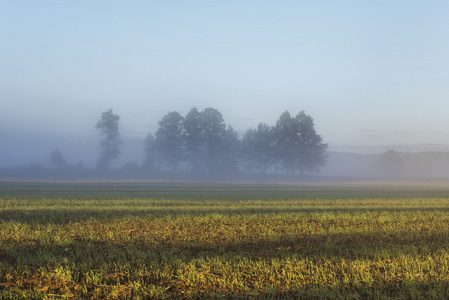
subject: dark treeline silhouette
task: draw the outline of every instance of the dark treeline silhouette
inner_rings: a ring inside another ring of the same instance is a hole
[[[145,155],[142,163],[128,162],[120,168],[114,165],[121,153],[122,141],[119,128],[120,117],[110,109],[103,112],[95,127],[99,132],[100,138],[100,151],[95,169],[86,168],[81,161],[76,165],[69,165],[59,147],[50,154],[49,163],[52,167],[47,168],[38,164],[31,164],[27,166],[0,170],[0,177],[49,178],[61,179],[136,178],[202,179],[221,178],[237,178],[250,174],[268,177],[281,175],[295,176],[318,172],[326,164],[327,154],[327,145],[316,131],[312,117],[301,111],[295,116],[286,111],[282,114],[274,125],[260,124],[255,128],[250,128],[241,137],[231,126],[226,124],[221,113],[216,109],[208,107],[201,111],[194,107],[184,116],[175,111],[169,112],[159,121],[157,130],[147,135],[143,149]]]
[[[219,174],[230,174],[239,172],[250,173],[279,173],[292,174],[310,172],[316,173],[326,163],[326,156],[327,144],[323,143],[322,137],[315,131],[313,119],[302,111],[295,116],[291,116],[289,112],[284,112],[274,126],[259,124],[255,129],[249,128],[241,139],[232,126],[225,124],[222,114],[214,108],[207,108],[200,112],[197,108],[192,108],[184,118],[177,111],[170,112],[163,117],[155,134],[149,133],[146,139],[144,167],[158,171]]]
[[[276,122],[272,125],[261,123],[239,135],[230,125],[226,124],[221,113],[213,108],[206,108],[200,112],[197,108],[193,108],[184,116],[174,110],[161,118],[155,131],[147,134],[146,139],[121,139],[120,130],[120,117],[110,109],[103,112],[98,122],[94,125],[100,134],[91,140],[88,148],[78,143],[66,144],[62,147],[56,147],[48,153],[37,147],[43,158],[40,163],[34,162],[19,167],[15,166],[0,168],[0,179],[61,180],[143,179],[158,180],[246,180],[269,181],[326,180],[330,178],[341,177],[350,180],[361,178],[388,178],[392,179],[423,178],[449,178],[449,152],[403,152],[391,150],[376,154],[362,154],[327,151],[327,145],[316,131],[312,117],[302,111],[295,115],[285,112],[281,114]],[[77,163],[70,163],[62,149],[69,150],[69,158],[88,159],[92,161],[85,166],[82,160]],[[20,153],[23,149],[15,147],[14,150]],[[122,150],[125,158],[119,160]],[[320,180],[314,175],[320,172]],[[51,149],[51,145],[46,144],[46,148]],[[96,151],[95,143],[100,147]]]

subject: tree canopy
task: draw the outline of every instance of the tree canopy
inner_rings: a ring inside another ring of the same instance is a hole
[[[120,146],[122,143],[119,131],[119,122],[120,118],[119,115],[113,113],[112,109],[109,109],[101,114],[101,119],[97,123],[95,128],[100,131],[100,135],[104,137],[100,142],[101,149],[100,157],[97,162],[97,167],[101,170],[105,170],[111,167],[112,163],[117,160],[121,153],[120,150]]]
[[[177,112],[170,112],[162,118],[159,122],[159,127],[156,133],[156,138],[155,140],[156,150],[159,160],[164,163],[175,171],[177,171],[182,158],[182,151],[183,143],[182,138],[184,129],[183,126],[183,117]]]
[[[318,172],[320,168],[325,165],[327,156],[327,145],[315,129],[313,118],[302,111],[295,116],[286,111],[282,113],[275,125],[271,126],[261,123],[255,129],[251,128],[244,133],[242,139],[230,125],[226,125],[222,115],[218,110],[209,107],[200,112],[194,106],[184,118],[177,112],[170,112],[162,117],[154,139],[150,132],[147,138],[145,151],[146,155],[146,162],[151,162],[153,167],[159,166],[174,171],[186,171],[218,173],[228,173],[237,171],[266,173],[283,171],[287,174],[311,172]]]

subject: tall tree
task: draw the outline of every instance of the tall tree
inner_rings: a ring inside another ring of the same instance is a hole
[[[327,157],[327,151],[328,145],[324,143],[322,137],[316,132],[313,118],[309,115],[305,114],[302,110],[295,118],[296,123],[297,121],[299,132],[299,143],[300,154],[298,158],[298,166],[302,175],[305,171],[318,172],[320,168],[325,165]]]
[[[266,124],[260,123],[256,129],[251,128],[246,131],[242,139],[242,156],[248,170],[252,170],[264,173],[275,164],[275,140],[274,131],[272,127]]]
[[[221,164],[220,171],[227,173],[232,173],[238,171],[238,159],[240,155],[241,145],[238,133],[234,130],[232,126],[228,125],[224,135]]]
[[[189,167],[195,171],[200,171],[201,167],[201,162],[200,157],[203,149],[202,144],[202,132],[201,113],[194,106],[185,117],[183,123],[184,130],[183,137],[187,162]]]
[[[183,135],[183,118],[178,112],[174,111],[175,112],[170,112],[162,118],[159,122],[159,127],[156,133],[155,143],[155,147],[160,161],[167,166],[173,169],[173,171],[177,171],[180,163],[182,159]]]
[[[100,135],[105,137],[100,141],[100,145],[102,149],[100,157],[97,162],[97,167],[101,170],[105,170],[110,168],[113,162],[117,160],[121,153],[120,150],[120,146],[122,143],[120,136],[119,129],[119,123],[120,117],[116,114],[113,113],[112,109],[109,109],[102,113],[101,118],[96,125],[97,130],[100,130]]]
[[[291,173],[296,169],[295,162],[299,154],[299,132],[298,125],[292,117],[288,111],[284,111],[276,123],[274,130],[276,138],[275,140],[276,144],[276,157],[280,164],[282,168],[284,168],[287,174]]]
[[[219,170],[221,166],[221,161],[223,157],[223,144],[225,139],[226,127],[222,114],[217,110],[213,108],[205,108],[201,113],[201,138],[203,142],[204,148],[204,153],[203,157],[204,164],[206,168],[209,172],[214,172]]]
[[[289,174],[299,169],[302,175],[306,171],[317,172],[319,168],[325,164],[327,156],[326,152],[327,148],[327,144],[323,143],[322,137],[316,133],[314,126],[314,122],[311,116],[307,115],[302,111],[293,118],[287,110],[281,115],[274,128],[276,139],[276,155],[282,167]]]

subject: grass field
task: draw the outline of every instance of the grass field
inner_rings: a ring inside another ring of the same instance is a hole
[[[449,298],[449,186],[359,184],[351,186],[342,184],[272,185],[242,184],[155,183],[21,183],[0,182],[0,298],[109,298],[161,299],[176,298],[372,299],[438,299]]]

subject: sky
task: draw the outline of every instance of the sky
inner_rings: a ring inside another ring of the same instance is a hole
[[[388,0],[370,1],[175,1],[98,1],[0,0],[0,136],[23,133],[31,134],[96,135],[95,124],[108,107],[119,115],[121,132],[123,137],[145,137],[147,133],[156,131],[158,122],[167,112],[176,111],[184,115],[194,106],[200,110],[212,106],[222,113],[226,123],[241,133],[261,122],[274,125],[283,111],[295,114],[303,110],[313,117],[317,131],[329,145],[330,150],[347,145],[358,147],[372,147],[383,145],[449,144],[449,2],[445,1]]]

